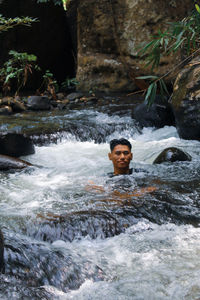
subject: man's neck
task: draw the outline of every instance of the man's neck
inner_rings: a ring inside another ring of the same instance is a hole
[[[130,169],[129,168],[123,169],[114,168],[114,175],[125,175],[130,173]]]

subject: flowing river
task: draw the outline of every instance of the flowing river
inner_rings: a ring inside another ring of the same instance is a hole
[[[167,126],[161,129],[144,128],[141,132],[129,115],[124,116],[112,115],[90,110],[73,111],[61,117],[72,123],[76,122],[76,132],[65,133],[57,144],[36,147],[36,154],[22,158],[40,166],[15,173],[0,173],[0,224],[5,240],[5,274],[0,275],[0,299],[7,299],[107,299],[111,300],[146,299],[178,299],[200,299],[200,229],[199,225],[200,217],[199,203],[200,195],[200,142],[181,140],[175,128]],[[110,180],[106,174],[112,171],[112,165],[107,156],[111,138],[128,137],[133,147],[133,157],[132,166],[137,169],[134,176],[119,176]],[[160,165],[152,165],[153,161],[163,149],[173,146],[180,148],[192,156],[192,162],[167,163]],[[125,193],[129,189],[135,190],[146,186],[155,186],[158,190],[141,196],[121,197],[112,194],[114,187]],[[104,188],[103,192],[91,188],[90,181]]]

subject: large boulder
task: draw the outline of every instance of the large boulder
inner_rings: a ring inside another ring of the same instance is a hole
[[[200,140],[200,57],[197,57],[182,69],[178,75],[174,84],[174,89],[172,99],[172,105],[175,117],[177,130],[180,137],[184,139],[189,139]]]
[[[1,135],[0,138],[0,154],[5,155],[16,157],[22,156],[25,155],[34,154],[35,152],[34,145],[31,139],[22,135],[23,134],[11,133],[6,133],[8,134]]]
[[[77,27],[78,25],[78,54],[77,79],[79,83],[79,88],[85,90],[122,91],[130,91],[136,88],[136,85],[132,78],[141,74],[145,74],[150,73],[148,69],[144,67],[144,60],[139,60],[136,56],[136,48],[142,42],[150,40],[152,35],[156,33],[159,29],[164,29],[169,25],[166,23],[183,19],[194,6],[193,0],[184,0],[180,6],[178,1],[154,0],[119,0],[115,1],[101,0],[86,0],[79,1]],[[162,65],[158,71],[159,75],[165,73],[174,65],[174,59],[171,57],[162,58]]]
[[[171,147],[164,149],[158,156],[154,161],[153,164],[160,164],[166,162],[186,161],[191,161],[192,159],[192,157],[187,153],[182,150],[175,147]]]
[[[141,127],[150,127],[161,128],[165,126],[166,125],[170,126],[174,126],[175,125],[175,121],[172,109],[170,103],[167,102],[167,100],[162,100],[162,98],[158,96],[157,96],[154,103],[150,106],[148,106],[146,102],[144,102],[138,105],[133,111],[132,117],[136,120]]]

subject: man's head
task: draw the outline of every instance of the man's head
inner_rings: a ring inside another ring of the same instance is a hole
[[[132,156],[131,149],[132,147],[129,141],[123,138],[119,139],[117,139],[111,140],[110,144],[110,148],[111,152],[108,155],[109,159],[113,162],[114,172],[115,175],[122,174],[128,174],[129,172],[129,166],[131,159],[132,161]]]

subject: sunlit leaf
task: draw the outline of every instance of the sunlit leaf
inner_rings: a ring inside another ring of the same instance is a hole
[[[195,4],[195,7],[198,13],[200,14],[200,8],[198,4]]]

